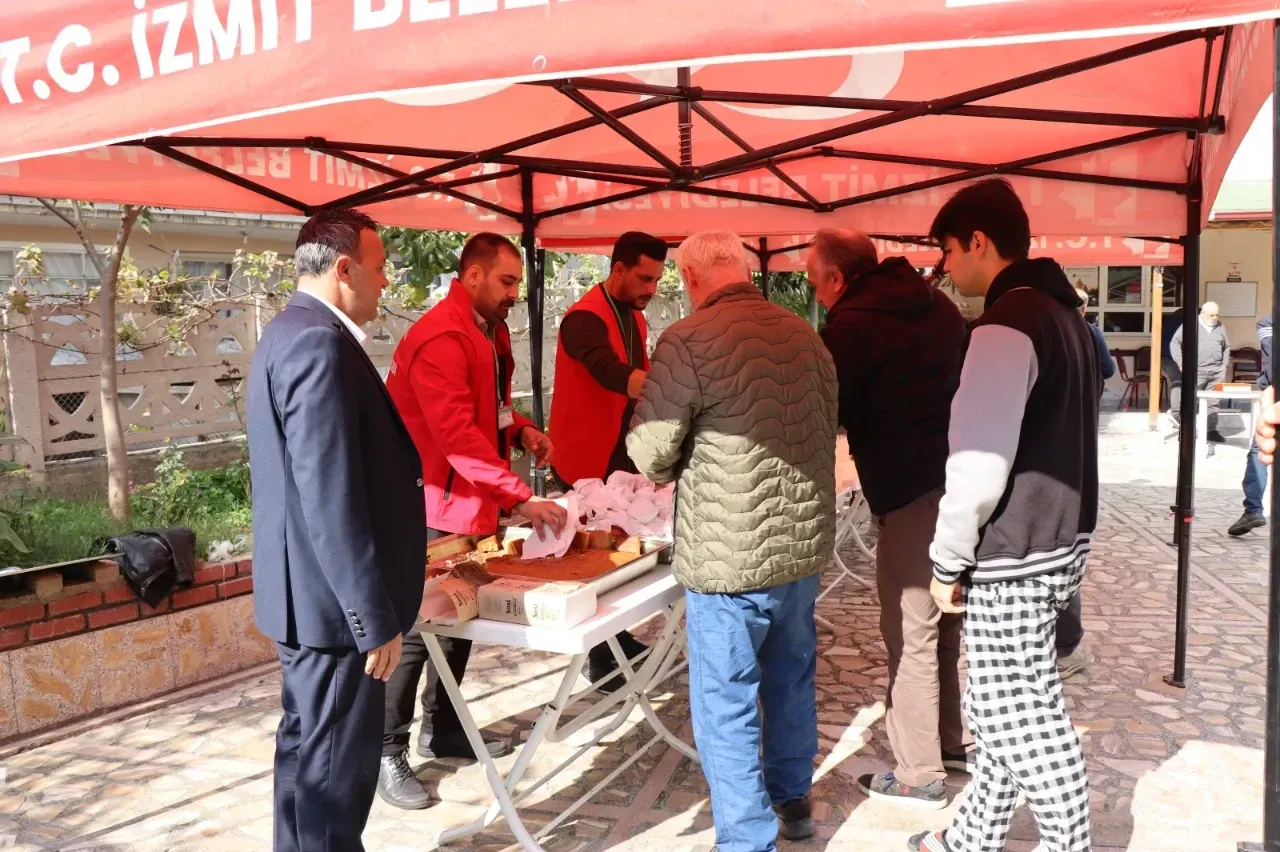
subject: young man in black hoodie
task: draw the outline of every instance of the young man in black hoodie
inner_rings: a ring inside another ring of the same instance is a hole
[[[946,768],[968,769],[972,740],[962,720],[961,693],[964,677],[961,615],[943,615],[929,593],[932,569],[929,552],[945,478],[950,403],[958,382],[968,328],[956,305],[935,289],[901,256],[878,262],[875,244],[866,236],[849,230],[818,231],[805,263],[818,299],[829,309],[822,337],[835,362],[839,386],[838,411],[868,504],[880,527],[876,559],[881,631],[888,655],[889,679],[885,723],[897,766],[890,772],[860,776],[857,784],[866,795],[921,809],[944,809]]]
[[[979,182],[957,192],[938,213],[930,232],[943,248],[945,268],[962,295],[985,296],[985,312],[974,324],[951,414],[945,488],[931,552],[934,564],[933,595],[943,611],[965,611],[965,636],[969,670],[965,707],[978,747],[977,764],[950,829],[913,837],[910,849],[932,852],[996,852],[1002,850],[1019,793],[1035,815],[1044,852],[1088,852],[1091,843],[1088,786],[1082,747],[1068,716],[1055,654],[1055,626],[1058,615],[1080,587],[1098,512],[1097,430],[1100,371],[1091,335],[1077,314],[1079,299],[1059,265],[1049,258],[1029,260],[1030,228],[1026,212],[1008,182],[996,179]]]

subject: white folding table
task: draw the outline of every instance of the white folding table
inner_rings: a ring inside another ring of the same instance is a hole
[[[679,659],[685,647],[685,632],[681,622],[684,611],[684,594],[667,565],[661,565],[600,597],[596,616],[574,627],[561,629],[534,627],[476,618],[457,626],[420,622],[418,626],[442,684],[454,705],[463,728],[484,769],[495,799],[484,813],[474,821],[441,833],[440,845],[473,835],[489,827],[501,813],[525,852],[544,852],[538,842],[636,761],[659,739],[697,762],[697,752],[664,726],[650,704],[647,693],[688,666]],[[438,640],[439,635],[467,639],[473,642],[573,655],[554,698],[544,708],[525,743],[519,749],[514,766],[504,779],[484,746],[479,729],[464,700]],[[532,835],[523,824],[516,807],[625,723],[638,706],[654,734],[643,746],[543,828]],[[560,725],[561,714],[575,701],[574,688],[592,646],[607,641],[627,682],[613,694],[598,693],[601,697],[571,720]],[[612,717],[567,759],[517,794],[516,789],[540,745],[545,741],[558,742],[612,712]],[[660,639],[636,661],[628,660],[614,637],[618,632],[659,613],[666,618]]]
[[[1227,401],[1232,400],[1249,402],[1247,434],[1251,441],[1260,413],[1262,392],[1254,389],[1231,391],[1203,390],[1197,391],[1197,413],[1196,434],[1197,450],[1201,456],[1208,456],[1210,444],[1207,439],[1208,427],[1208,405],[1210,401]],[[1218,416],[1243,416],[1243,412],[1235,409],[1223,409],[1219,408]]]
[[[863,525],[874,521],[867,502],[861,490],[851,488],[841,492],[837,497],[836,533],[833,557],[837,575],[818,596],[815,603],[819,603],[832,592],[841,581],[847,579],[869,589],[873,587],[869,581],[853,572],[841,555],[842,548],[851,539],[859,551],[874,564],[876,543],[868,544],[862,533]],[[815,623],[833,632],[835,626],[821,615],[815,615]]]

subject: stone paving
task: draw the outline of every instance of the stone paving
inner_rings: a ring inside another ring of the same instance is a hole
[[[1198,463],[1197,519],[1191,585],[1188,685],[1184,691],[1163,684],[1173,659],[1175,552],[1168,544],[1176,448],[1159,433],[1148,433],[1143,415],[1111,417],[1103,434],[1103,517],[1085,589],[1085,621],[1097,662],[1066,687],[1073,718],[1084,739],[1090,774],[1096,851],[1231,852],[1238,840],[1258,840],[1261,827],[1267,537],[1263,531],[1235,541],[1224,530],[1238,515],[1245,446],[1242,437]],[[166,704],[125,711],[0,758],[0,849],[79,852],[256,850],[270,848],[272,738],[278,712],[278,674],[270,666]],[[886,662],[878,636],[875,592],[849,583],[823,603],[822,613],[839,627],[835,635],[820,633],[819,693],[821,746],[813,788],[820,837],[782,850],[901,850],[911,831],[946,825],[951,811],[924,814],[865,799],[853,784],[858,774],[892,765],[882,721]],[[714,847],[706,788],[699,769],[673,750],[654,745],[607,789],[546,839],[547,852],[642,850],[690,852]],[[525,736],[558,682],[567,658],[477,647],[464,688],[482,726],[495,735]],[[442,762],[421,767],[420,774],[445,803],[422,812],[404,812],[376,803],[365,837],[370,852],[436,849],[435,833],[476,816],[486,801],[487,786],[478,767]],[[634,719],[548,788],[539,791],[525,813],[530,827],[542,825],[648,741],[648,730]],[[690,740],[685,681],[677,679],[657,705],[660,716]],[[447,848],[493,851],[518,848],[500,820],[487,833]],[[1034,824],[1020,811],[1007,848],[1019,852],[1036,848]],[[569,744],[547,744],[532,772],[551,768],[570,752]],[[948,786],[958,793],[965,777],[953,775]]]

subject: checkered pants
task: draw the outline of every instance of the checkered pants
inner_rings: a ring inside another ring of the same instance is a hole
[[[1002,852],[1020,792],[1025,798],[1037,823],[1044,852],[1089,852],[1091,845],[1088,782],[1081,743],[1069,719],[1056,663],[1055,619],[1082,584],[1084,557],[1063,571],[1022,580],[972,585],[966,597],[965,637],[969,669],[964,706],[977,746],[976,769],[963,794],[955,820],[944,836],[950,852]]]

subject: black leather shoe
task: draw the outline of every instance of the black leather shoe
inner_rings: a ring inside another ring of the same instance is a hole
[[[1256,514],[1245,512],[1228,530],[1228,535],[1235,537],[1242,536],[1256,529],[1266,526],[1267,522],[1264,515],[1260,514]]]
[[[779,833],[784,839],[796,841],[814,837],[816,830],[812,817],[811,803],[808,797],[799,798],[774,807],[779,820]]]
[[[594,683],[607,677],[612,673],[618,671],[617,663],[608,647],[604,644],[602,653],[589,653],[588,664],[584,669],[583,675],[589,682]],[[620,648],[629,661],[633,661],[650,649],[627,631],[622,631],[617,636]],[[612,693],[626,685],[625,677],[619,673],[596,688],[605,693]]]
[[[425,809],[432,803],[432,797],[417,778],[407,760],[407,751],[391,756],[382,755],[376,789],[379,797],[394,807],[409,810]]]
[[[464,732],[458,731],[446,734],[420,737],[418,741],[417,752],[419,756],[427,760],[444,759],[459,759],[473,761],[478,758]],[[485,740],[485,745],[490,757],[495,759],[510,754],[511,748],[505,740]]]

